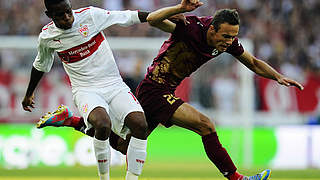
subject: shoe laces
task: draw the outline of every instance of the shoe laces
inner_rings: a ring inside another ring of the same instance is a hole
[[[65,110],[65,106],[64,105],[60,105],[56,111],[53,113],[57,113]]]
[[[47,112],[47,113],[40,118],[40,119],[44,119],[49,117],[53,114],[51,112]]]
[[[57,110],[52,113],[53,112],[48,112],[40,118],[43,119],[44,119],[48,118],[54,114],[64,111],[65,109],[64,110],[65,106],[64,105],[60,105]]]
[[[57,110],[50,114],[57,114],[63,112],[65,110],[65,106],[64,105],[60,105]],[[50,113],[50,112],[49,111],[49,113]]]

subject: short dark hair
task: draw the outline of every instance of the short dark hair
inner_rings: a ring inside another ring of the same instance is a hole
[[[226,23],[230,24],[231,25],[238,25],[240,24],[240,20],[238,12],[237,13],[236,9],[221,9],[215,12],[217,13],[214,14],[212,23],[211,23],[214,27],[216,31],[218,31],[220,27],[221,24]]]
[[[69,0],[44,0],[44,3],[47,10],[48,10],[48,9],[50,6],[58,4],[65,1],[68,3],[69,3]]]

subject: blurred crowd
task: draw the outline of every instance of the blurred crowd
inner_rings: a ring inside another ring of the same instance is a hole
[[[278,70],[290,77],[304,83],[307,77],[311,76],[320,84],[320,72],[320,0],[202,0],[204,5],[190,14],[195,14],[201,16],[213,15],[216,10],[223,8],[233,8],[238,10],[241,19],[241,23],[239,37],[242,39],[249,38],[253,43],[252,54],[266,61]],[[233,111],[236,109],[235,104],[238,85],[237,80],[238,76],[234,73],[235,61],[229,58],[223,62],[219,62],[219,66],[209,64],[203,67],[203,71],[194,75],[200,79],[194,82],[190,91],[194,91],[190,99],[196,99],[200,106],[211,107],[228,111]],[[39,0],[0,0],[0,35],[5,35],[34,36],[38,35],[42,27],[50,21],[45,15],[43,2]],[[147,10],[152,11],[167,6],[177,4],[181,0],[71,0],[74,9],[91,5],[111,10]],[[128,51],[124,53],[115,52],[116,59],[119,59],[118,65],[125,78],[134,87],[145,72],[145,66],[151,63],[152,57],[138,53]],[[131,36],[146,37],[152,37],[167,36],[169,35],[151,27],[146,24],[134,26],[127,28],[113,26],[106,31],[107,36],[116,36],[127,37]],[[15,52],[9,52],[0,50],[0,70],[5,71],[4,68],[9,69],[17,64],[4,61],[14,61]],[[5,75],[1,75],[0,84],[7,83],[8,79]],[[261,104],[259,99],[257,99],[257,108],[261,108]],[[33,60],[35,53],[29,57]],[[127,67],[136,67],[134,70]],[[30,65],[32,63],[21,63]],[[22,58],[18,56],[16,59]],[[129,62],[130,66],[126,66]],[[320,99],[320,95],[316,98]],[[219,68],[222,66],[226,68]]]

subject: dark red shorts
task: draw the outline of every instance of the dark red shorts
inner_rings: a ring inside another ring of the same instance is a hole
[[[178,107],[184,103],[184,101],[174,96],[174,91],[169,89],[165,86],[152,81],[152,80],[145,79],[141,81],[136,91],[136,96],[140,103],[145,113],[146,119],[150,130],[153,130],[160,123],[166,127],[172,126],[172,123],[169,121],[174,113],[178,108]]]

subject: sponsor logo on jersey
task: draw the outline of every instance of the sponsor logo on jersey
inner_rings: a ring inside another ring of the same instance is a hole
[[[98,48],[104,39],[102,33],[98,33],[97,35],[92,38],[88,41],[84,43],[64,51],[58,52],[58,55],[63,62],[66,63],[71,63],[79,61],[84,59],[88,57],[94,53]]]
[[[88,104],[85,104],[82,109],[83,113],[87,113],[88,109]]]
[[[84,25],[80,24],[80,26],[79,30],[78,30],[81,35],[85,37],[87,37],[89,33],[89,30],[87,25]]]

